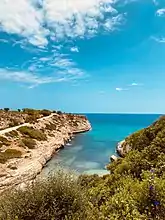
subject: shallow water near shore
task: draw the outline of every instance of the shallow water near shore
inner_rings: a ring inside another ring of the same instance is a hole
[[[66,144],[65,148],[56,153],[53,157],[47,164],[40,175],[46,176],[52,174],[59,165],[65,168],[73,170],[79,173],[93,174],[97,174],[101,175],[103,174],[110,173],[104,167],[109,163],[111,154],[116,154],[116,147],[117,143],[125,138],[125,137],[138,130],[148,126],[161,115],[145,114],[138,114],[140,115],[132,114],[86,114],[92,126],[92,130],[88,132],[76,135],[74,139],[70,143]]]

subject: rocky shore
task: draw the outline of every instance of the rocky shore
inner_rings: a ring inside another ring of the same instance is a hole
[[[34,149],[29,149],[25,148],[24,150],[22,147],[22,156],[19,158],[13,158],[9,160],[4,164],[0,163],[0,192],[4,191],[11,187],[18,185],[22,186],[28,182],[34,179],[42,170],[45,165],[59,149],[63,148],[66,143],[72,138],[72,136],[78,133],[89,131],[92,127],[86,117],[80,115],[62,114],[58,115],[53,113],[52,116],[43,120],[41,120],[31,125],[35,129],[39,129],[43,131],[46,136],[47,140],[45,141],[36,141],[36,145]],[[20,135],[12,140],[14,144],[19,140],[21,136]],[[21,149],[18,146],[17,149]],[[53,127],[56,126],[56,129]]]
[[[125,156],[131,149],[130,145],[127,143],[126,142],[124,139],[123,141],[119,142],[116,148],[116,150],[119,156],[121,157],[125,157]]]

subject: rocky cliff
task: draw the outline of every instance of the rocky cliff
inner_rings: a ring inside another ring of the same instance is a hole
[[[0,136],[0,192],[6,189],[9,187],[25,183],[35,178],[41,171],[44,166],[51,158],[55,152],[61,148],[77,133],[88,131],[91,129],[91,125],[85,116],[69,114],[63,114],[52,114],[48,117],[46,117],[26,126],[23,126],[18,129],[5,134]]]

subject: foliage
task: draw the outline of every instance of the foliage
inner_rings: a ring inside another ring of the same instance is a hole
[[[13,148],[9,149],[8,149],[4,152],[0,152],[0,163],[4,163],[9,159],[16,158],[20,158],[22,156],[22,152],[16,149],[11,149]]]
[[[38,116],[34,114],[35,115],[28,115],[25,120],[25,123],[33,123],[37,122]]]
[[[30,185],[24,190],[19,189],[17,190],[8,192],[3,195],[0,202],[0,219],[4,220],[8,219],[9,220],[19,219],[26,220],[30,219],[37,220],[73,220],[86,220],[90,214],[87,209],[88,205],[87,197],[84,190],[81,189],[81,188],[72,174],[68,174],[63,171],[58,171],[56,174],[50,177],[46,180],[38,181],[34,184]]]
[[[49,124],[46,124],[46,129],[52,131],[57,129],[57,125],[55,124],[50,122]]]
[[[39,141],[46,141],[47,139],[46,134],[44,134],[41,130],[35,129],[31,127],[25,126],[21,127],[17,130],[23,135],[23,136],[38,140]]]
[[[4,136],[0,136],[0,146],[4,146],[2,145],[9,146],[10,145],[10,141],[6,138]]]
[[[132,150],[128,152],[124,158],[119,158],[118,160],[108,164],[107,168],[111,173],[100,178],[98,175],[82,175],[77,179],[73,178],[73,175],[59,172],[54,176],[45,181],[39,182],[29,187],[23,191],[18,191],[10,192],[1,199],[0,212],[1,214],[0,219],[14,219],[17,215],[17,219],[35,219],[39,220],[43,219],[72,220],[138,220],[161,220],[165,219],[165,118],[164,116],[150,126],[137,132],[126,138],[125,144],[128,144]],[[35,129],[27,127],[22,127],[19,130],[25,138],[30,138],[30,140],[37,139]],[[53,124],[49,124],[46,129],[53,130],[57,126]],[[75,119],[73,115],[68,115],[69,120]],[[56,121],[60,120],[57,116]]]
[[[10,127],[18,126],[20,123],[21,122],[17,119],[13,119],[15,118],[11,119],[11,123],[10,121],[9,126]]]
[[[10,137],[17,137],[18,136],[18,132],[15,130],[13,130],[5,134],[5,136]]]
[[[39,114],[39,110],[32,109],[28,108],[24,108],[23,111],[23,113],[25,113],[29,115]]]
[[[30,149],[34,149],[36,145],[36,141],[34,139],[28,138],[23,138],[22,141],[24,145]]]
[[[60,115],[63,113],[60,111],[55,112]]]
[[[44,109],[40,111],[40,115],[41,114],[44,116],[49,116],[51,113],[51,111],[46,109]]]
[[[129,144],[132,149],[123,159],[120,158],[107,166],[111,173],[111,174],[104,177],[92,176],[80,176],[80,182],[83,187],[88,189],[88,192],[90,196],[90,201],[93,205],[94,213],[97,213],[97,218],[102,220],[107,219],[138,219],[158,219],[160,220],[165,219],[165,177],[164,173],[165,169],[165,117],[162,117],[150,126],[129,136],[126,140],[125,144]]]
[[[9,108],[4,108],[4,111],[7,112],[11,109]]]

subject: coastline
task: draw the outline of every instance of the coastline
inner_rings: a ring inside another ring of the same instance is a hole
[[[73,136],[74,135],[91,130],[91,126],[88,120],[87,119],[83,119],[80,123],[75,126],[73,126],[67,123],[62,127],[60,131],[55,131],[54,136],[50,136],[47,141],[45,141],[39,142],[37,148],[30,151],[29,156],[30,157],[19,158],[21,159],[16,159],[16,158],[11,161],[8,162],[7,166],[12,166],[12,165],[17,167],[17,169],[12,169],[8,170],[7,175],[3,176],[3,172],[1,172],[0,179],[0,192],[2,192],[7,189],[16,186],[24,187],[26,184],[32,181],[36,178],[38,174],[40,174],[42,170],[46,164],[53,156],[56,152],[63,148],[64,148],[65,144],[70,141]],[[52,120],[50,118],[44,121],[44,122],[50,120],[48,121]]]

